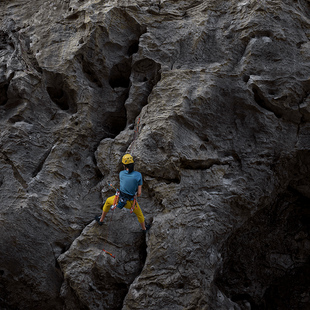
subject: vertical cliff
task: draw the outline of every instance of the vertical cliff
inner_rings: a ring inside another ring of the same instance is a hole
[[[310,192],[309,172],[310,168],[310,1],[247,0],[243,1],[101,0],[13,0],[0,3],[0,297],[0,309],[125,309],[305,309],[310,306],[309,254]],[[104,200],[115,192],[109,183],[117,186],[121,158],[127,151],[134,156],[137,170],[143,174],[143,194],[139,201],[147,221],[152,224],[150,232],[143,234],[135,217],[125,210],[110,212],[101,227],[93,219],[101,210]],[[115,259],[104,252],[103,248],[115,255]]]

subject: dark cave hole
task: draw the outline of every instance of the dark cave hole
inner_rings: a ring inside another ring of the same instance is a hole
[[[148,84],[149,91],[151,92],[152,88],[156,85],[161,78],[161,72],[160,74],[161,66],[161,65],[157,63],[153,60],[151,59],[145,58],[139,60],[133,64],[133,69],[132,67],[135,77],[135,79],[139,82],[147,82]]]
[[[261,210],[232,236],[223,247],[223,267],[216,277],[216,284],[230,299],[238,304],[241,309],[247,309],[262,310],[271,310],[278,309],[285,310],[310,309],[310,300],[309,296],[310,286],[310,247],[304,246],[310,243],[310,199],[293,189],[289,187],[286,192],[279,196],[276,203]]]
[[[125,129],[127,121],[125,106],[123,109],[117,113],[111,114],[113,113],[110,114],[108,119],[106,120],[104,128],[105,131],[108,132],[111,137],[112,138],[116,137],[119,133]]]
[[[66,19],[72,21],[73,21],[79,18],[80,15],[79,12],[76,12],[72,14],[67,16]],[[72,10],[71,7],[70,9]]]
[[[131,67],[130,63],[128,59],[125,59],[124,61],[120,63],[113,66],[110,73],[109,82],[110,86],[114,89],[119,87],[122,88],[128,88],[130,84]]]
[[[128,56],[132,56],[134,54],[138,52],[139,46],[139,41],[137,40],[133,42],[129,47],[127,53]]]
[[[254,99],[256,103],[260,106],[264,107],[265,109],[266,103],[265,105],[265,101],[264,99],[260,93],[258,87],[254,86],[253,87],[252,89],[254,94]]]
[[[245,74],[244,76],[243,74],[243,80],[246,84],[249,80],[250,78],[250,76]]]
[[[24,121],[25,122],[24,116],[23,118],[21,115],[15,115],[13,116],[8,120],[9,122],[14,124],[15,123]]]
[[[9,34],[2,30],[0,30],[0,50],[9,50],[8,47],[10,47],[13,51],[15,48],[15,46],[10,37]]]
[[[74,104],[75,91],[71,90],[68,86],[63,77],[62,74],[58,73],[46,72],[46,85],[47,83],[46,89],[52,101],[62,110],[71,113],[76,113],[77,111],[77,107],[75,103]]]
[[[5,84],[1,86],[0,87],[0,106],[4,106],[7,102],[8,101],[7,92],[9,85],[10,84]]]
[[[60,264],[58,262],[56,258],[55,261],[55,267],[57,270],[61,270]]]
[[[111,78],[110,78],[109,82],[110,86],[114,89],[115,88],[121,87],[119,88],[128,88],[129,86],[129,79],[124,76],[118,75],[120,76],[115,76]]]
[[[8,91],[10,83],[10,82],[13,78],[15,74],[14,72],[11,72],[8,77],[6,81],[0,84],[0,106],[3,106],[7,104],[9,100],[8,95]],[[18,95],[15,96],[18,97]],[[1,51],[1,46],[0,49]],[[14,104],[13,105],[14,107]]]
[[[310,300],[309,296],[310,288],[310,263],[300,268],[297,268],[290,272],[267,289],[264,295],[266,305],[265,310],[272,310],[276,309],[291,310],[310,309]]]
[[[271,31],[267,30],[258,30],[251,34],[251,38],[255,38],[268,37],[273,37],[273,33]]]
[[[47,92],[48,92],[50,97],[55,104],[62,110],[69,110],[68,98],[66,93],[60,88],[47,87]]]
[[[127,114],[126,109],[124,104],[129,96],[129,88],[126,89],[119,89],[117,95],[119,96],[112,102],[115,106],[114,111],[105,112],[103,118],[98,119],[97,125],[98,130],[99,140],[100,142],[104,138],[114,138],[127,127]],[[102,176],[97,175],[100,177]]]

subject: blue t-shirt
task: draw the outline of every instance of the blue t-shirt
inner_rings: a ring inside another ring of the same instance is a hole
[[[142,177],[141,173],[137,171],[133,171],[130,173],[129,174],[127,170],[124,170],[119,173],[120,183],[120,191],[129,195],[134,196],[136,193],[139,185],[142,185],[143,181],[142,182]]]

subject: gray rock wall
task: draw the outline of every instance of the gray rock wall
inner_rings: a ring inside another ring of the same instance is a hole
[[[305,309],[310,306],[309,256],[310,252],[309,227],[310,81],[310,2],[305,0],[291,1],[247,0],[243,1],[146,1],[52,0],[22,1],[14,0],[0,2],[0,127],[0,309],[8,309],[235,309]],[[127,151],[133,155],[144,180],[142,196],[139,201],[146,219],[153,227],[144,235],[136,218],[126,210],[116,210],[108,214],[102,227],[92,219],[99,213],[106,198],[115,193],[110,184],[117,187],[121,158]]]

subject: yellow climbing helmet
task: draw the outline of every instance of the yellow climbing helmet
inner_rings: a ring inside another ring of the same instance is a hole
[[[125,154],[122,158],[122,163],[125,165],[129,164],[134,163],[133,157],[129,154]]]

